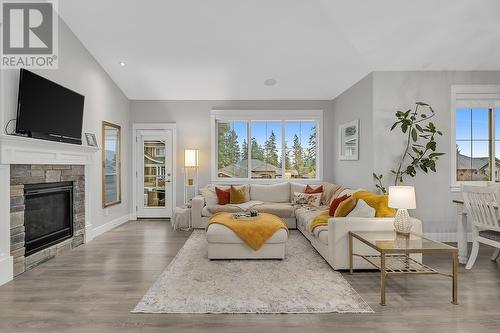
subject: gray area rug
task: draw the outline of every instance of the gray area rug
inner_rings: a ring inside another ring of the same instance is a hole
[[[207,259],[207,244],[204,231],[195,230],[180,251],[132,312],[153,313],[333,313],[372,313],[370,306],[361,298],[340,273],[333,270],[298,231],[291,231],[286,250],[286,258],[282,260],[219,260],[211,261]]]

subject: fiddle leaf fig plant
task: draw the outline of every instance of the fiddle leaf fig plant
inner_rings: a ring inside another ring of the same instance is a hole
[[[391,131],[399,127],[405,138],[405,146],[402,154],[396,169],[390,170],[395,177],[394,186],[403,183],[405,176],[415,177],[418,170],[428,173],[429,171],[436,172],[436,163],[440,156],[446,154],[437,151],[437,143],[435,140],[436,136],[442,136],[442,133],[431,120],[435,116],[435,112],[431,106],[424,102],[416,102],[414,109],[410,109],[406,111],[397,111],[395,114],[397,120],[391,127]],[[373,177],[376,183],[376,187],[383,193],[388,193],[382,182],[383,175],[379,174],[373,173]]]

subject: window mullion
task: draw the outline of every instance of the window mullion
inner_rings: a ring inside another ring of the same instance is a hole
[[[489,139],[490,143],[489,143],[490,165],[490,181],[495,182],[496,180],[495,173],[496,175],[496,168],[495,147],[495,116],[494,109],[490,107],[489,112],[489,120],[490,124],[489,129],[490,130]]]
[[[248,120],[247,125],[248,127],[247,131],[248,135],[247,142],[248,142],[247,147],[247,152],[248,150],[247,157],[247,176],[249,182],[251,179],[251,162],[252,158],[251,154],[252,150],[251,148],[252,144],[251,140],[252,136],[251,129],[252,131],[252,120]]]
[[[284,179],[286,175],[286,153],[287,153],[285,148],[286,144],[285,131],[285,122],[283,119],[281,122],[281,135],[282,139],[281,146],[282,150],[281,154],[282,174],[282,179]]]

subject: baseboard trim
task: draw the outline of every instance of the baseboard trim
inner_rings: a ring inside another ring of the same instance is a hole
[[[444,233],[424,233],[425,237],[426,237],[433,240],[441,242],[457,242],[457,236],[456,232],[446,232]],[[468,242],[472,242],[472,237],[471,233],[468,233],[467,238]]]
[[[12,280],[13,280],[13,257],[11,256],[5,256],[7,257],[0,258],[0,285],[2,285]]]
[[[127,222],[132,219],[131,213],[123,216],[108,222],[100,226],[95,228],[90,231],[91,235],[90,239],[94,239],[96,237],[117,227]]]

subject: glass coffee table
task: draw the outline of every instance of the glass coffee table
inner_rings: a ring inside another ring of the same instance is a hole
[[[412,233],[409,237],[402,237],[397,235],[395,231],[349,231],[349,263],[350,273],[353,274],[353,257],[356,256],[362,258],[371,264],[380,271],[380,276],[381,282],[380,286],[381,297],[380,304],[385,306],[386,302],[385,291],[386,278],[391,275],[414,274],[437,274],[450,277],[452,281],[452,303],[457,305],[457,264],[458,249],[443,243],[437,242]],[[416,260],[410,257],[411,254],[449,254],[451,257],[451,273],[443,273]],[[353,252],[353,239],[360,241],[369,247],[375,250],[379,254],[369,255],[361,254]]]

